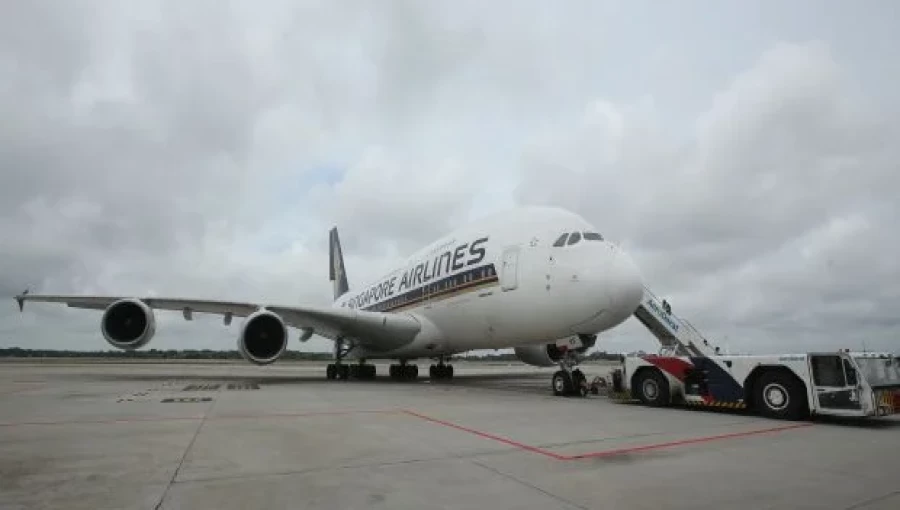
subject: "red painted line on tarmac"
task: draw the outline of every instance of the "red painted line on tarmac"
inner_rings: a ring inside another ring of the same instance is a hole
[[[466,432],[488,439],[502,443],[521,449],[529,451],[553,458],[557,460],[566,460],[566,457],[540,448],[531,446],[505,438],[452,423],[427,416],[407,409],[405,413],[430,422]]]
[[[691,444],[703,443],[726,439],[730,439],[762,434],[772,433],[812,426],[812,423],[797,424],[738,432],[717,435],[705,436],[680,440],[636,446],[619,448],[601,451],[578,454],[567,456],[566,460],[575,460],[587,458],[597,458],[674,447]]]
[[[716,435],[705,436],[681,440],[618,448],[607,450],[570,455],[559,454],[542,448],[528,445],[498,436],[427,416],[407,409],[405,413],[427,421],[469,433],[484,438],[499,442],[558,460],[567,461],[589,458],[599,458],[674,447],[685,445],[709,442],[718,440],[738,438],[747,436],[778,432],[812,426],[812,423],[802,423]]]

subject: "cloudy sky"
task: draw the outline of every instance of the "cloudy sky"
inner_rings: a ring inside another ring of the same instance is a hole
[[[706,335],[739,352],[847,347],[900,350],[900,145],[897,141],[900,106],[900,33],[895,2],[779,1],[366,2],[362,1],[33,1],[0,3],[0,297],[0,346],[105,350],[96,313],[33,303],[20,315],[11,296],[29,286],[34,292],[163,295],[328,304],[327,229],[339,225],[352,286],[374,277],[414,249],[468,219],[518,204],[553,204],[576,210],[633,253],[652,289]],[[206,318],[188,324],[172,312],[158,314],[157,348],[234,348],[237,329]],[[656,349],[656,342],[635,319],[601,338],[601,349]],[[319,338],[302,347],[324,351],[331,345]]]

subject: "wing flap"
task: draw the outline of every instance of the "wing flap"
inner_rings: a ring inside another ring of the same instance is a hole
[[[138,299],[152,309],[182,311],[186,319],[190,319],[193,313],[203,313],[223,315],[227,324],[231,317],[245,317],[260,309],[265,308],[281,316],[287,325],[297,328],[309,328],[315,334],[334,340],[338,338],[352,339],[361,345],[377,350],[388,350],[400,347],[412,341],[421,329],[420,323],[413,315],[362,311],[349,308],[330,308],[306,306],[300,307],[259,304],[229,301],[171,298],[146,297]],[[15,297],[22,311],[25,301],[61,303],[74,308],[101,310],[126,297],[116,296],[40,295],[31,295],[27,292]]]

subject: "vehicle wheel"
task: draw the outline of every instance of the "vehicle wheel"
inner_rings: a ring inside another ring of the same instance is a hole
[[[803,385],[788,375],[777,371],[770,371],[763,374],[755,385],[756,394],[754,400],[758,406],[760,414],[767,417],[781,419],[794,420],[803,418],[808,410],[808,405]]]
[[[669,384],[665,377],[656,369],[644,370],[640,372],[635,382],[635,387],[638,398],[643,404],[656,407],[660,407],[668,405],[670,400]]]
[[[344,380],[348,379],[348,378],[350,374],[350,368],[347,364],[342,364],[337,366],[338,375],[340,379]]]
[[[565,396],[571,394],[572,390],[572,383],[567,373],[562,370],[558,370],[553,376],[552,383],[554,395],[559,396]]]
[[[572,387],[572,394],[574,395],[587,396],[587,391],[584,385],[586,378],[582,371],[577,369],[572,372]]]
[[[326,378],[329,380],[333,380],[336,378],[337,372],[335,364],[328,364],[326,370]]]

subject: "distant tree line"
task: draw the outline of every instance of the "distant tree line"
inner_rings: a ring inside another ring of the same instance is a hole
[[[454,355],[453,359],[469,361],[518,361],[517,356],[512,352],[508,353],[496,354],[482,354]],[[616,353],[612,353],[605,351],[595,351],[587,355],[583,359],[598,361],[603,360],[614,361],[618,361],[622,359],[622,354]]]
[[[132,351],[113,350],[83,351],[43,349],[24,349],[15,347],[13,348],[0,348],[0,358],[102,358],[125,359],[203,359],[216,360],[243,359],[237,350],[226,351],[205,349],[199,350],[192,349],[182,350],[165,350],[155,349]],[[286,351],[281,359],[296,360],[327,360],[332,358],[332,354],[325,352],[310,352]]]
[[[226,351],[205,349],[199,350],[192,349],[182,350],[165,350],[155,349],[132,351],[113,350],[83,351],[44,349],[25,349],[14,347],[12,348],[0,348],[0,358],[100,358],[123,359],[191,359],[220,360],[243,359],[237,350]],[[452,359],[468,361],[483,361],[494,362],[503,361],[512,362],[519,361],[513,352],[508,353],[455,355]],[[289,350],[284,352],[282,359],[289,360],[298,360],[321,361],[332,359],[332,352],[313,352],[293,351]],[[586,357],[590,360],[619,360],[622,356],[617,353],[609,353],[605,351],[594,351]]]

